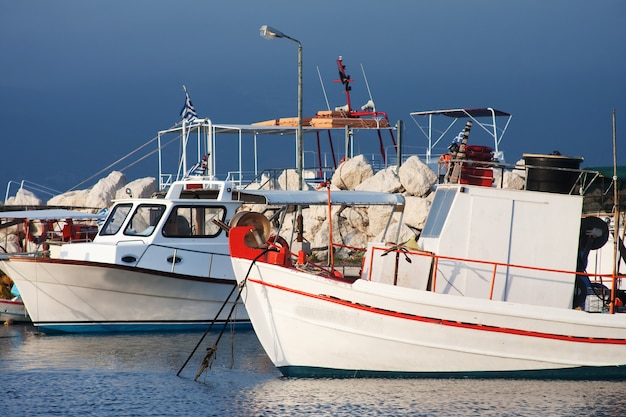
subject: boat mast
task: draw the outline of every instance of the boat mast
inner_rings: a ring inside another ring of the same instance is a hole
[[[349,115],[352,111],[350,96],[351,87],[348,83],[352,82],[350,76],[345,73],[345,67],[342,62],[342,56],[339,56],[336,62],[338,66],[339,70],[339,74],[340,80],[335,80],[335,82],[341,82],[344,86],[347,103],[347,112]]]
[[[614,237],[613,260],[612,283],[611,293],[610,312],[612,315],[615,311],[615,303],[617,284],[618,267],[619,257],[618,253],[619,243],[619,197],[617,171],[616,150],[616,118],[615,109],[613,109],[612,116],[613,156],[613,175],[614,221]]]

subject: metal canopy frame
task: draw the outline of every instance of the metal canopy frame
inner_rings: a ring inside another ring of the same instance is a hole
[[[207,168],[205,176],[215,179],[218,159],[215,153],[217,135],[236,135],[238,143],[238,170],[239,182],[243,176],[243,169],[242,142],[245,135],[253,136],[254,177],[259,175],[259,166],[257,141],[260,136],[276,135],[281,136],[291,135],[295,137],[298,130],[297,126],[291,126],[244,124],[215,124],[209,119],[195,119],[190,122],[185,120],[171,128],[157,132],[159,162],[159,189],[162,190],[166,188],[174,181],[184,178],[197,161],[201,161],[203,156],[207,155]],[[179,135],[174,140],[179,138],[181,155],[176,174],[163,172],[163,157],[162,148],[173,141],[163,142],[163,137],[169,134]],[[382,130],[391,131],[395,130],[395,126],[383,127],[351,127],[347,129],[343,127],[319,127],[303,126],[303,137],[315,133],[337,131],[343,132],[346,143],[346,149],[352,149],[353,131],[366,130],[371,131]],[[192,147],[190,139],[195,136],[196,140]]]
[[[411,112],[410,115],[422,133],[428,139],[428,145],[426,151],[426,164],[432,163],[433,150],[456,123],[460,119],[469,119],[489,135],[493,139],[494,157],[504,163],[504,155],[500,148],[500,144],[513,115],[502,111],[488,107],[486,108],[471,108],[427,111]],[[441,116],[453,119],[443,130],[436,130],[432,123],[435,116]],[[504,127],[498,127],[497,122],[498,118],[505,119]],[[422,119],[426,119],[425,123]]]

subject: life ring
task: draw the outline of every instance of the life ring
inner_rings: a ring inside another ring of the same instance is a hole
[[[24,219],[24,230],[28,240],[38,245],[39,245],[46,241],[48,232],[51,228],[50,225],[51,221],[40,222],[42,226],[42,231],[40,236],[35,236],[32,234],[33,224],[33,220]]]
[[[443,167],[446,169],[448,168],[450,160],[452,159],[452,155],[450,153],[446,153],[446,154],[441,155],[439,159],[439,164],[444,166]]]

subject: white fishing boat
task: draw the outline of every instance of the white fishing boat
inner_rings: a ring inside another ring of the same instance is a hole
[[[62,244],[56,251],[2,255],[0,268],[7,273],[17,286],[34,325],[45,331],[79,332],[114,331],[135,331],[203,328],[214,319],[219,322],[229,319],[230,305],[221,309],[235,284],[228,254],[227,237],[213,221],[230,221],[241,203],[232,198],[233,188],[231,182],[213,181],[200,176],[172,183],[162,198],[132,198],[117,201],[111,208],[105,222],[92,242]],[[241,306],[230,319],[236,323],[249,323],[245,310]]]
[[[0,322],[9,323],[28,323],[31,321],[27,313],[23,302],[19,296],[17,296],[10,299],[0,299]]]
[[[598,277],[586,272],[587,254],[607,242],[606,221],[588,216],[583,220],[581,214],[585,179],[594,178],[573,168],[557,168],[553,172],[574,181],[556,188],[550,179],[535,181],[547,168],[532,168],[537,155],[525,155],[526,184],[522,191],[475,184],[461,178],[437,186],[425,227],[416,241],[388,243],[390,235],[368,245],[359,275],[348,277],[332,266],[322,268],[300,254],[291,254],[287,245],[260,244],[250,236],[261,235],[252,225],[235,227],[229,231],[232,263],[252,325],[269,358],[286,377],[457,377],[600,379],[626,379],[626,316],[623,312],[624,292],[616,290],[615,275]],[[403,208],[401,195],[368,195],[367,200],[329,191],[325,204],[392,204],[392,212]],[[266,195],[267,204],[280,204],[279,199]],[[456,161],[453,166],[467,167],[472,161]],[[559,163],[561,156],[545,156],[551,162]],[[609,289],[602,295],[589,289]],[[300,204],[315,204],[311,199]]]
[[[176,330],[206,329],[208,323],[227,321],[249,327],[249,321],[242,303],[226,302],[236,284],[228,254],[227,236],[215,222],[232,220],[241,204],[233,195],[235,186],[232,181],[215,181],[211,122],[207,119],[185,120],[181,123],[158,134],[159,181],[157,193],[150,198],[136,198],[129,189],[127,198],[116,200],[105,215],[63,210],[34,210],[0,213],[7,227],[23,222],[23,233],[38,249],[0,255],[0,267],[17,286],[33,324],[45,332],[90,332]],[[66,221],[62,231],[63,240],[50,239],[50,230],[45,228],[40,236],[31,236],[30,226],[34,221],[46,225],[51,220],[78,219],[99,220],[100,226],[86,239],[76,239],[74,226]],[[180,144],[174,174],[165,171],[172,159],[163,149],[162,138],[173,133]],[[197,136],[196,146],[188,139],[193,135]],[[194,166],[187,161],[199,161]]]

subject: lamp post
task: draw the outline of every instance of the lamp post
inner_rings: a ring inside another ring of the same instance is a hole
[[[303,127],[302,123],[303,91],[302,45],[298,40],[287,35],[278,30],[264,24],[260,29],[260,36],[266,39],[271,40],[277,38],[285,38],[297,43],[298,47],[298,104],[296,146],[296,168],[298,176],[298,190],[303,190],[303,161],[304,157],[303,146]],[[298,231],[297,238],[297,242],[303,242],[302,234],[303,224],[301,207],[298,205],[297,216],[297,227]]]
[[[297,116],[298,120],[297,126],[296,147],[296,168],[298,175],[298,189],[303,190],[303,130],[302,123],[303,91],[302,48],[302,44],[297,40],[267,25],[263,25],[260,29],[260,33],[261,37],[270,40],[277,38],[285,38],[297,43],[298,47],[298,112]]]

